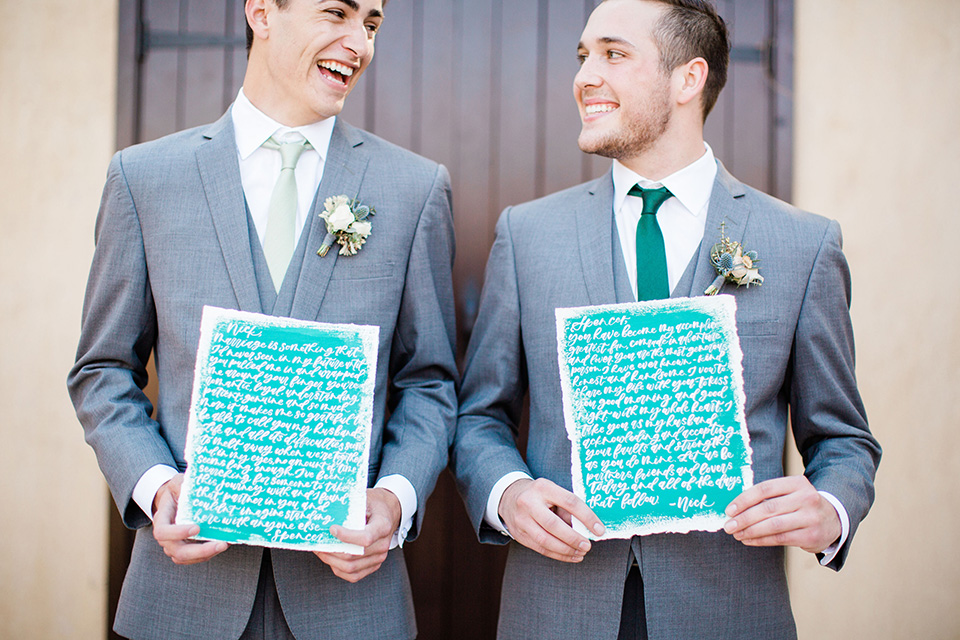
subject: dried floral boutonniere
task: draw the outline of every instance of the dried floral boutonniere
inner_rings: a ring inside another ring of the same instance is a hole
[[[759,273],[758,267],[759,259],[757,253],[753,251],[745,251],[739,242],[731,241],[725,234],[725,225],[721,223],[721,240],[711,248],[710,259],[718,274],[716,278],[705,291],[705,295],[717,295],[725,280],[741,286],[761,285],[764,279]]]
[[[360,249],[372,231],[372,224],[367,218],[375,214],[375,210],[371,207],[361,204],[357,198],[351,199],[344,195],[328,197],[324,203],[324,211],[319,214],[326,224],[327,233],[317,254],[322,257],[326,255],[330,247],[336,242],[342,245],[338,254],[348,256],[355,255]]]

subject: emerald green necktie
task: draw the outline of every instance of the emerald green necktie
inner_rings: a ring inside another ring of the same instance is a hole
[[[295,168],[301,154],[310,145],[306,140],[284,143],[280,143],[272,137],[262,144],[264,148],[280,150],[282,164],[280,173],[271,196],[263,245],[264,254],[275,289],[279,291],[294,250],[294,243],[298,196],[295,173]]]
[[[656,214],[661,205],[674,195],[664,187],[653,189],[645,189],[635,184],[627,194],[643,198],[643,208],[636,232],[637,292],[639,301],[663,299],[668,298],[670,293],[663,236],[656,218]]]

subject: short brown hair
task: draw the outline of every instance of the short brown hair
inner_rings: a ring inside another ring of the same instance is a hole
[[[731,44],[726,24],[709,0],[652,0],[669,6],[666,11],[654,27],[652,37],[659,49],[661,69],[667,73],[697,57],[702,57],[708,64],[708,75],[701,99],[704,121],[712,109],[726,81]]]

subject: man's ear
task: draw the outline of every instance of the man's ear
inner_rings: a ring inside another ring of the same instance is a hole
[[[247,22],[254,34],[254,40],[259,39],[266,39],[269,31],[268,26],[268,13],[276,6],[269,0],[246,0],[245,7],[245,14]]]
[[[704,58],[697,57],[684,64],[677,67],[673,73],[674,82],[677,89],[677,102],[683,106],[695,99],[700,99],[707,79],[709,68]]]

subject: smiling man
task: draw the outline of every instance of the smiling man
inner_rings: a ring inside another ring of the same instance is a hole
[[[703,124],[725,82],[730,46],[725,23],[706,0],[604,0],[590,16],[577,50],[581,65],[573,86],[582,121],[580,149],[613,159],[611,172],[599,179],[502,212],[489,260],[480,309],[467,355],[457,433],[450,461],[472,520],[482,541],[503,543],[513,537],[502,590],[499,638],[521,640],[541,638],[796,638],[784,571],[784,546],[795,546],[819,555],[822,565],[841,568],[856,530],[873,502],[873,481],[881,450],[869,430],[855,381],[853,339],[849,314],[850,282],[837,223],[793,208],[735,180],[718,161],[703,138]],[[591,542],[569,526],[574,516],[600,537],[605,529],[592,511],[572,493],[570,445],[564,428],[554,309],[704,294],[716,275],[708,253],[722,233],[759,254],[763,287],[739,288],[728,283],[722,292],[735,295],[755,484],[728,505],[725,531],[666,534]],[[784,477],[783,459],[789,419],[805,468],[803,476]],[[529,432],[525,459],[517,452],[516,441],[525,397],[529,397]]]
[[[452,277],[453,241],[449,180],[445,168],[343,123],[335,117],[373,57],[375,37],[384,18],[381,0],[246,0],[249,60],[242,88],[230,110],[217,122],[118,152],[111,163],[96,228],[96,250],[88,283],[77,360],[67,382],[77,413],[126,524],[138,530],[114,628],[130,638],[413,638],[416,633],[409,585],[399,544],[416,535],[427,497],[446,462],[456,414]],[[272,550],[189,540],[199,529],[174,524],[184,468],[184,446],[202,306],[209,305],[300,319],[379,326],[380,333],[370,456],[367,525],[361,532],[332,527],[333,535],[364,548],[363,556]],[[317,255],[327,230],[319,215],[328,196],[353,196],[376,210],[363,244]],[[155,409],[143,393],[150,354],[154,354],[160,398]]]

